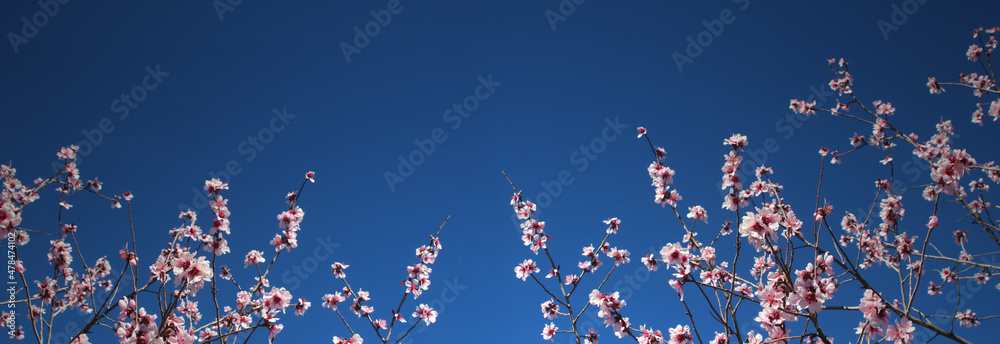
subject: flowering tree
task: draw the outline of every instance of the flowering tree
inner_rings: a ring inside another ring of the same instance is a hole
[[[834,333],[823,331],[833,313],[858,323],[854,334],[835,333],[837,337],[850,342],[913,343],[916,327],[931,331],[934,336],[968,344],[959,327],[973,328],[1000,315],[983,314],[991,309],[955,309],[947,315],[932,314],[921,306],[946,289],[955,289],[961,298],[960,280],[987,285],[1000,266],[980,261],[1000,254],[1000,229],[989,213],[995,206],[986,200],[990,182],[1000,184],[1000,168],[993,162],[979,162],[965,150],[952,147],[950,137],[954,134],[951,120],[942,120],[929,140],[921,141],[916,134],[905,133],[890,122],[895,110],[889,102],[875,100],[870,107],[852,91],[854,80],[845,60],[828,60],[835,76],[828,86],[839,94],[837,105],[829,109],[816,108],[817,103],[791,99],[790,109],[805,116],[823,112],[863,123],[871,128],[871,135],[852,135],[848,150],[841,152],[823,147],[811,230],[781,195],[783,188],[771,167],[756,166],[753,181],[741,177],[744,148],[751,144],[747,137],[736,133],[722,143],[731,149],[724,155],[722,188],[727,191],[721,206],[733,216],[717,233],[712,229],[709,242],[697,239],[709,217],[703,205],[691,205],[683,215],[681,194],[673,184],[675,171],[666,165],[666,149],[655,147],[645,128],[638,127],[638,138],[646,138],[655,160],[646,168],[655,189],[654,202],[669,209],[677,217],[681,241],[664,244],[657,257],[651,253],[639,259],[649,270],[672,269],[669,284],[679,297],[690,323],[670,327],[666,334],[650,327],[633,325],[625,311],[626,300],[604,286],[616,268],[631,261],[629,251],[612,246],[608,239],[621,229],[621,219],[606,219],[605,237],[597,244],[582,248],[584,259],[569,270],[556,262],[547,244],[551,239],[544,223],[532,217],[537,207],[508,179],[515,192],[510,202],[522,224],[522,241],[535,255],[544,255],[539,262],[527,258],[515,267],[515,277],[526,281],[530,279],[544,291],[547,299],[541,305],[542,314],[549,322],[540,333],[545,340],[566,333],[577,343],[597,343],[598,331],[577,326],[582,314],[591,306],[599,307],[599,315],[618,338],[630,338],[639,343],[743,343],[832,342]],[[888,167],[889,175],[874,182],[874,196],[866,212],[834,215],[834,206],[824,201],[822,185],[825,158],[836,164],[844,157],[871,146],[885,156],[880,162]],[[966,57],[981,66],[984,74],[961,75],[958,83],[944,83],[930,77],[927,84],[931,94],[941,94],[948,85],[969,88],[978,97],[995,97],[992,101],[977,104],[971,122],[982,125],[986,115],[1000,120],[1000,91],[989,59],[996,48],[998,27],[973,30],[979,43],[969,47]],[[923,198],[934,206],[930,214],[912,215],[927,221],[917,226],[901,224],[905,213],[902,196],[894,191],[893,155],[906,150],[929,165],[929,181],[923,186]],[[938,220],[948,206],[973,222],[974,231]],[[688,304],[692,297],[703,300],[711,319],[695,319]],[[948,230],[955,245],[931,241],[932,233]],[[752,317],[760,329],[741,328],[740,317]],[[586,303],[574,304],[571,298],[578,290],[588,294]],[[599,275],[602,254],[614,262]],[[538,278],[544,264],[547,276]],[[589,279],[594,287],[582,286]],[[705,323],[719,323],[709,329]]]
[[[345,338],[334,337],[333,342],[337,344],[362,344],[362,337],[349,324],[346,319],[337,307],[337,303],[345,301],[348,296],[353,297],[354,301],[350,308],[357,316],[365,318],[382,343],[389,343],[395,325],[408,322],[401,312],[408,295],[412,295],[414,300],[429,288],[430,282],[429,276],[432,270],[429,265],[434,263],[441,248],[441,244],[438,238],[440,232],[448,218],[431,238],[429,244],[416,249],[416,254],[419,260],[416,264],[407,267],[408,277],[400,284],[404,286],[403,295],[396,308],[391,311],[392,316],[388,322],[384,319],[373,319],[374,307],[363,303],[371,300],[369,292],[352,288],[347,280],[345,271],[349,266],[339,262],[332,264],[334,276],[342,281],[344,285],[341,292],[323,295],[323,306],[328,307],[335,311],[353,336]],[[438,312],[426,304],[419,304],[411,317],[423,320],[427,326],[435,322]],[[418,325],[420,321],[416,321],[407,327],[405,332],[392,342],[398,343],[407,337],[414,328]]]
[[[229,186],[217,179],[207,180],[204,187],[211,197],[210,206],[214,217],[207,232],[198,225],[198,215],[190,210],[180,213],[180,226],[169,231],[170,243],[153,258],[148,258],[148,272],[140,271],[131,211],[132,193],[110,196],[102,193],[102,184],[97,178],[84,182],[77,167],[77,146],[69,146],[56,153],[64,164],[62,170],[45,179],[37,178],[32,186],[17,180],[15,168],[5,165],[0,166],[0,176],[4,183],[0,200],[0,232],[8,241],[8,272],[10,299],[0,303],[11,310],[0,314],[10,337],[50,344],[56,326],[55,317],[74,309],[89,315],[85,325],[68,341],[73,344],[91,343],[89,336],[97,327],[110,328],[120,343],[226,343],[249,340],[258,330],[266,332],[270,343],[283,328],[278,316],[290,308],[300,316],[312,305],[303,298],[295,299],[287,288],[271,285],[268,279],[275,262],[284,250],[289,252],[298,246],[297,237],[305,213],[297,204],[307,181],[314,182],[314,172],[308,172],[298,191],[287,193],[288,208],[277,216],[279,230],[270,241],[275,253],[268,259],[263,251],[251,250],[243,258],[246,277],[225,266],[230,248],[226,237],[231,235],[229,201],[221,195]],[[113,259],[102,257],[94,261],[86,261],[77,242],[78,227],[65,220],[71,216],[63,212],[73,206],[68,201],[77,191],[85,191],[111,202],[111,208],[127,208],[131,241],[119,253],[121,268],[117,276],[112,271]],[[339,262],[332,265],[332,273],[346,284],[341,292],[324,296],[324,306],[336,309],[337,303],[349,297],[355,299],[351,309],[368,320],[383,343],[389,342],[393,324],[407,321],[401,312],[407,293],[417,297],[429,286],[430,267],[440,250],[440,226],[428,245],[418,248],[416,254],[420,262],[407,268],[409,276],[404,282],[404,297],[392,314],[391,323],[372,319],[373,307],[362,303],[370,300],[368,292],[351,288],[343,272],[347,265]],[[21,224],[24,207],[39,200],[42,190],[51,186],[59,191],[58,213],[58,239],[51,240],[47,258],[52,267],[52,275],[29,284],[23,257],[31,234],[48,234],[27,228]],[[429,324],[435,321],[436,311],[421,303],[412,316]],[[332,337],[335,343],[362,343],[362,338],[337,311],[352,334],[351,338]],[[235,296],[223,297],[224,284],[232,283]],[[14,306],[27,305],[28,314],[16,314]],[[397,342],[406,336],[419,322],[415,321]],[[102,288],[105,297],[97,296]]]

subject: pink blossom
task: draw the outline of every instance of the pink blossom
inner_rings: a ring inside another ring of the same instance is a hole
[[[940,94],[945,91],[938,83],[935,77],[930,77],[928,78],[927,87],[929,88],[929,92],[932,94]]]
[[[814,213],[814,217],[816,222],[820,221],[828,215],[832,213],[833,207],[829,205],[826,206],[818,208],[817,209]]]
[[[931,295],[937,295],[942,293],[940,289],[941,289],[941,286],[937,285],[932,281],[930,281],[928,288],[928,294]]]
[[[222,190],[228,189],[228,183],[222,183],[218,178],[213,178],[213,179],[205,181],[205,185],[204,189],[212,193],[216,193]]]
[[[859,335],[863,331],[869,331],[865,333],[881,333],[879,329],[888,325],[888,321],[889,311],[882,302],[880,296],[874,291],[870,289],[866,289],[860,303],[859,307],[865,319],[868,323],[867,327],[863,328],[859,327],[858,330]]]
[[[71,145],[68,147],[62,147],[58,153],[57,151],[57,158],[62,159],[68,160],[72,160],[76,159],[76,154],[80,147],[76,145]]]
[[[367,305],[363,305],[361,306],[360,307],[360,317],[367,317],[372,313],[374,313],[374,310],[372,306]]]
[[[587,344],[598,344],[598,335],[596,331],[592,328],[588,329],[588,334],[582,336],[584,339],[584,343]]]
[[[907,258],[911,254],[916,253],[913,248],[915,242],[916,236],[910,237],[909,238],[905,232],[896,236],[895,240],[893,242],[897,251],[903,258]]]
[[[982,47],[978,46],[980,45],[972,44],[968,49],[966,53],[967,57],[970,61],[974,61],[978,60],[980,55],[983,51]]]
[[[674,176],[676,172],[670,168],[661,164],[657,162],[653,162],[647,167],[647,171],[649,175],[653,180],[653,186],[664,187],[668,184],[671,184],[673,181],[672,177]]]
[[[638,344],[656,344],[664,342],[663,336],[661,331],[651,330],[653,329],[647,329],[644,325],[640,327],[639,331],[642,332],[642,336],[637,339]]]
[[[724,140],[724,145],[728,145],[733,146],[734,149],[738,149],[742,150],[748,143],[747,137],[743,135],[739,134],[734,134],[729,138]]]
[[[94,179],[87,182],[87,187],[94,191],[100,191],[102,187],[102,183],[97,178]]]
[[[263,306],[265,311],[284,311],[284,309],[290,305],[292,295],[283,287],[275,287],[262,295]]]
[[[610,226],[608,228],[606,231],[609,234],[617,234],[617,232],[620,227],[620,223],[621,221],[616,217],[614,218],[610,218],[602,222]]]
[[[883,222],[884,223],[891,226],[895,226],[898,222],[900,218],[904,216],[905,210],[900,202],[902,196],[894,195],[890,195],[881,201],[880,206],[880,216]]]
[[[894,341],[895,344],[902,344],[911,343],[914,337],[912,333],[915,331],[911,321],[904,318],[905,319],[896,320],[894,325],[889,325],[885,332],[885,339]]]
[[[690,254],[687,247],[677,243],[668,243],[659,252],[663,261],[669,265],[687,265],[690,259]]]
[[[541,310],[543,314],[543,317],[548,318],[546,319],[552,320],[559,314],[558,312],[560,308],[558,304],[554,303],[552,299],[541,304]]]
[[[436,321],[436,319],[438,312],[434,310],[426,304],[420,304],[412,315],[413,317],[417,317],[426,322],[424,323],[428,326]]]
[[[338,292],[333,294],[327,294],[323,296],[324,304],[323,302],[323,307],[330,308],[333,310],[337,310],[337,304],[346,300],[346,297],[342,293]]]
[[[687,218],[692,218],[696,220],[701,220],[707,223],[707,212],[701,205],[697,205],[693,207],[688,207],[689,213],[687,214]]]
[[[269,330],[269,343],[273,343],[273,341],[276,335],[283,329],[283,325],[281,324],[272,324],[267,326]]]
[[[949,267],[946,267],[940,270],[939,270],[943,283],[952,282],[958,281],[958,277],[954,272],[953,273]]]
[[[296,315],[300,316],[304,314],[311,306],[311,302],[309,302],[302,298],[298,298],[298,303],[294,306],[295,312]]]
[[[630,262],[629,253],[628,251],[624,249],[620,250],[616,248],[613,248],[607,252],[608,257],[613,258],[616,266],[622,264]]]
[[[683,301],[684,294],[683,289],[684,280],[680,280],[672,279],[668,281],[668,283],[677,293],[681,301]]]
[[[732,221],[726,221],[726,222],[723,226],[723,227],[720,231],[720,235],[727,235],[732,233],[731,222]],[[735,210],[735,209],[736,208],[732,209]]]
[[[722,333],[716,332],[713,340],[708,343],[711,344],[728,344],[729,342],[728,338],[725,333]]]
[[[759,251],[766,238],[774,240],[778,237],[776,232],[780,225],[778,216],[768,207],[763,208],[757,208],[757,213],[748,211],[742,219],[742,222],[739,227],[739,231],[742,237],[748,237],[755,248]]]
[[[768,286],[761,290],[756,293],[757,296],[761,303],[761,306],[765,308],[772,308],[779,309],[783,307],[784,300],[785,294],[778,290],[774,288],[774,286],[769,284]]]
[[[988,111],[988,115],[992,117],[993,117],[993,121],[995,121],[1000,120],[1000,99],[996,100],[995,100],[990,103],[990,107]]]
[[[558,275],[558,269],[551,269],[549,273],[544,277],[546,278],[550,278]]]
[[[693,337],[688,326],[678,325],[674,328],[669,329],[669,344],[685,344],[690,343],[693,339]]]
[[[554,322],[544,326],[542,333],[541,334],[544,340],[550,340],[554,341],[553,337],[558,329],[554,324]]]
[[[955,239],[955,243],[960,246],[968,242],[968,231],[966,230],[957,230],[953,232],[953,238]]]
[[[647,255],[641,258],[641,262],[651,271],[656,271],[658,268],[657,261],[653,255],[654,254],[647,254]]]
[[[798,113],[806,115],[810,115],[815,114],[816,105],[816,101],[809,102],[801,101],[793,98],[790,102],[789,109],[793,110],[794,113]]]
[[[256,265],[254,264],[265,262],[265,260],[263,257],[263,253],[259,251],[255,250],[251,250],[251,251],[247,253],[245,260],[245,268],[251,265]]]
[[[336,336],[333,337],[333,343],[336,344],[361,344],[363,343],[363,339],[360,335],[356,334],[349,338],[340,338]]]
[[[892,107],[891,103],[886,102],[884,103],[880,100],[874,101],[874,105],[876,108],[876,114],[881,115],[893,115],[896,109]]]
[[[956,314],[957,319],[960,320],[960,324],[968,328],[979,325],[979,321],[976,317],[976,313],[972,312],[971,309],[967,309],[966,311],[960,312]]]
[[[619,338],[623,338],[632,330],[628,317],[622,317],[619,319],[606,319],[606,324],[610,322],[615,335]]]
[[[662,188],[662,193],[661,190],[657,190],[657,195],[655,199],[655,203],[660,204],[664,206],[668,204],[672,206],[672,207],[676,207],[677,203],[678,202],[683,199],[676,190],[671,190],[670,189],[668,193],[666,188]]]
[[[716,250],[714,247],[709,246],[707,247],[702,247],[701,250],[701,258],[706,262],[711,265],[715,265],[716,252],[715,254]]]
[[[516,277],[521,279],[524,281],[532,274],[540,271],[533,260],[529,259],[525,259],[522,263],[515,267]]]
[[[332,272],[333,273],[335,277],[340,278],[342,279],[346,277],[346,275],[344,271],[345,270],[349,267],[349,265],[338,262],[334,262],[336,263],[331,264]]]
[[[661,147],[656,147],[654,150],[656,156],[660,159],[665,159],[665,149]]]

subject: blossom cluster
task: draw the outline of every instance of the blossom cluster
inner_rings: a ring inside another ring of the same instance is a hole
[[[418,247],[415,251],[418,263],[406,267],[407,278],[400,283],[404,288],[404,298],[399,303],[397,308],[391,310],[391,317],[388,321],[382,318],[372,318],[375,311],[374,306],[370,305],[372,299],[369,291],[354,288],[348,283],[346,271],[350,266],[341,262],[334,262],[331,266],[331,272],[335,278],[340,279],[344,284],[340,291],[323,295],[323,306],[337,313],[351,332],[351,337],[342,338],[334,336],[333,343],[363,343],[363,337],[352,329],[337,307],[339,303],[346,301],[349,297],[353,297],[353,301],[349,308],[358,318],[365,318],[375,331],[380,341],[387,342],[395,324],[408,322],[401,312],[407,294],[412,294],[415,300],[424,292],[429,289],[431,269],[430,265],[435,262],[442,247],[439,236],[442,224],[437,233],[431,236],[429,244]],[[410,330],[416,326],[421,319],[427,326],[437,321],[438,312],[428,305],[423,303],[418,305],[411,316],[419,320],[411,325]],[[402,340],[411,332],[407,330],[397,341]],[[383,330],[388,330],[383,335]]]
[[[598,290],[594,288],[589,295],[589,304],[601,307],[597,316],[603,318],[606,326],[608,325],[613,326],[614,333],[618,338],[622,338],[628,335],[631,325],[628,318],[621,315],[620,311],[627,303],[620,298],[618,292],[603,294]]]
[[[790,99],[789,108],[795,113],[811,116],[823,112],[868,124],[871,133],[853,133],[849,140],[851,146],[840,151],[822,146],[818,153],[833,164],[843,164],[845,157],[871,144],[883,155],[877,162],[894,170],[894,155],[899,159],[900,146],[912,147],[913,161],[926,162],[928,183],[921,185],[923,198],[933,204],[933,211],[920,226],[907,225],[904,219],[912,219],[891,172],[888,178],[875,180],[873,202],[863,212],[836,214],[834,204],[824,198],[823,187],[817,192],[811,232],[782,195],[784,188],[773,180],[774,168],[757,166],[754,180],[743,180],[743,153],[750,140],[738,133],[722,141],[732,149],[725,154],[722,169],[723,209],[736,212],[735,258],[729,262],[716,257],[717,241],[733,231],[733,222],[727,220],[711,243],[697,240],[696,223],[708,223],[708,212],[699,205],[687,206],[686,221],[680,210],[683,199],[673,186],[676,171],[664,164],[666,150],[654,146],[646,127],[638,127],[638,137],[646,140],[656,159],[645,168],[654,186],[654,203],[673,212],[679,221],[680,241],[663,245],[658,257],[650,253],[639,259],[649,271],[657,271],[662,264],[674,270],[667,284],[676,291],[694,326],[695,321],[683,293],[692,283],[709,304],[708,313],[724,327],[709,343],[788,343],[796,339],[809,343],[831,343],[834,339],[822,329],[817,316],[826,309],[855,310],[862,320],[856,328],[857,341],[883,341],[898,344],[914,342],[918,326],[959,343],[966,340],[951,330],[938,327],[916,301],[919,288],[925,288],[930,295],[941,295],[943,287],[967,281],[986,285],[1000,267],[981,259],[998,255],[995,249],[974,253],[984,245],[1000,244],[1000,231],[989,211],[998,207],[985,199],[991,183],[1000,184],[1000,167],[994,162],[980,162],[967,150],[953,147],[954,125],[943,118],[932,135],[922,142],[917,134],[901,132],[891,120],[901,111],[890,101],[861,102],[854,90],[855,80],[845,59],[829,59],[828,64],[835,75],[828,85],[837,95],[836,105],[824,110],[813,100]],[[525,282],[530,276],[551,297],[541,303],[542,316],[549,321],[569,317],[572,330],[559,330],[554,321],[544,326],[541,337],[550,341],[557,333],[573,333],[577,341],[596,342],[597,333],[592,329],[583,334],[569,298],[585,274],[602,268],[601,253],[615,259],[615,266],[629,262],[627,251],[612,247],[605,238],[599,245],[584,246],[580,275],[567,275],[562,290],[548,287],[533,275],[543,270],[535,260],[526,259],[515,267],[515,276]],[[625,302],[616,291],[602,290],[603,283],[589,293],[588,306],[600,307],[598,314],[619,338],[631,338],[640,343],[688,343],[696,339],[687,325],[677,325],[665,334],[644,325],[636,329],[622,312]],[[980,44],[970,46],[966,57],[983,67],[983,74],[961,74],[958,83],[939,82],[935,77],[926,82],[931,94],[942,94],[946,85],[969,87],[977,97],[1000,95],[990,63],[1000,26],[973,31]],[[511,204],[522,223],[522,240],[536,255],[543,251],[552,266],[546,278],[563,275],[545,243],[551,243],[544,223],[533,218],[535,204],[523,199],[516,188]],[[738,333],[737,310],[743,304],[759,305],[754,320],[763,332]],[[964,327],[974,327],[997,316],[981,316],[971,309],[960,311],[957,306],[954,315],[938,315]],[[847,284],[859,284],[864,294],[858,307],[829,304],[842,291]],[[1000,119],[1000,98],[977,104],[972,123],[982,125],[985,118]],[[980,230],[975,231],[946,223],[938,216],[955,213],[938,209],[950,203],[958,206],[957,213]],[[957,246],[951,249],[931,243],[931,231],[947,227]],[[900,295],[886,296],[896,288],[876,291],[875,287],[897,276]],[[743,243],[753,246],[752,259],[740,258]],[[970,235],[978,232],[988,240],[970,245]],[[620,222],[616,217],[606,234],[617,234]],[[744,266],[752,263],[747,276],[739,273]],[[889,269],[892,273],[868,272],[880,268]],[[935,270],[940,279],[924,275]],[[913,231],[926,226],[927,234]]]
[[[536,254],[538,254],[538,250],[546,248],[546,242],[550,239],[545,233],[545,222],[537,221],[531,218],[532,214],[537,210],[537,206],[532,202],[522,199],[520,193],[515,193],[510,202],[514,209],[519,220],[526,220],[521,224],[522,234],[522,240],[525,246],[527,246]]]
[[[27,303],[31,330],[38,339],[50,336],[53,330],[51,318],[72,308],[93,316],[80,333],[70,338],[70,343],[79,344],[90,343],[88,333],[93,325],[111,328],[120,343],[188,343],[214,341],[220,338],[236,336],[245,330],[260,327],[266,328],[271,341],[282,328],[277,315],[293,307],[297,315],[302,315],[311,304],[301,297],[294,305],[291,293],[283,287],[269,285],[266,272],[257,271],[256,283],[251,288],[241,288],[226,265],[216,265],[216,259],[231,252],[225,236],[231,234],[228,200],[220,194],[229,186],[217,179],[206,180],[204,189],[211,195],[209,204],[214,217],[210,230],[204,231],[198,225],[196,211],[180,212],[181,225],[169,231],[171,240],[149,266],[149,280],[143,284],[133,285],[130,294],[121,282],[126,273],[135,280],[141,279],[138,268],[139,256],[134,250],[134,242],[118,252],[126,270],[115,278],[110,261],[104,256],[92,262],[75,262],[73,245],[76,241],[75,235],[81,230],[77,225],[61,223],[66,216],[61,214],[58,238],[49,241],[48,260],[55,274],[35,283],[37,292],[24,299],[12,299],[8,304]],[[111,202],[111,209],[120,209],[124,204],[131,205],[134,195],[130,192],[109,196],[101,194],[102,184],[97,178],[84,182],[76,165],[77,146],[63,147],[56,155],[64,162],[63,168],[47,179],[36,178],[34,187],[27,187],[15,178],[16,170],[6,165],[0,167],[5,186],[0,202],[0,229],[15,238],[14,255],[29,242],[27,231],[20,227],[21,217],[24,206],[37,200],[40,189],[53,184],[60,193],[59,212],[70,211],[69,194],[84,190]],[[212,285],[212,300],[219,305],[215,276],[232,280],[240,291],[236,295],[236,307],[224,306],[205,324],[199,307],[198,294],[206,285]],[[292,203],[289,210],[278,216],[280,228],[284,230],[283,245],[275,250],[294,247],[294,232],[298,230],[304,213]],[[245,267],[266,261],[260,251],[253,250],[245,257]],[[97,288],[102,288],[110,295],[127,294],[117,300],[95,300]],[[27,270],[18,259],[12,266],[23,281]],[[109,323],[102,322],[110,319],[102,315],[118,309],[118,319]],[[22,326],[12,332],[14,338],[23,339],[26,333]],[[155,295],[155,300],[140,301],[139,295],[145,293]],[[82,264],[86,270],[77,273],[75,264]],[[50,319],[41,319],[51,309]],[[166,282],[174,281],[172,289]],[[309,171],[307,180],[315,174]],[[156,310],[146,310],[151,304]]]

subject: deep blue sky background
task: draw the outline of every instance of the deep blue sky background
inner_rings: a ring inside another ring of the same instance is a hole
[[[404,0],[401,12],[348,63],[341,50],[387,1],[325,2],[243,2],[221,19],[210,1],[124,3],[68,2],[26,44],[0,49],[3,129],[0,159],[12,162],[23,182],[49,175],[58,148],[81,141],[107,117],[114,127],[80,163],[84,178],[100,177],[108,193],[134,192],[133,211],[144,267],[167,241],[167,230],[179,225],[178,207],[186,209],[207,178],[234,160],[240,172],[230,178],[232,268],[251,249],[268,251],[287,192],[297,189],[305,171],[316,170],[317,183],[308,185],[300,204],[306,212],[298,250],[283,255],[276,268],[320,262],[304,281],[272,275],[274,285],[301,284],[292,293],[314,302],[306,317],[284,316],[285,331],[278,342],[325,342],[348,333],[332,311],[318,307],[322,294],[341,289],[327,268],[334,261],[346,262],[352,285],[372,292],[376,308],[385,318],[398,299],[405,266],[414,263],[413,253],[449,214],[452,218],[440,235],[444,248],[434,268],[431,289],[418,302],[438,301],[439,321],[414,337],[414,341],[540,342],[542,290],[514,278],[512,268],[524,258],[537,258],[522,246],[508,203],[512,191],[499,171],[504,170],[532,200],[565,169],[573,178],[540,214],[555,241],[551,245],[566,267],[578,261],[580,247],[600,241],[606,217],[621,217],[623,229],[611,244],[631,250],[636,258],[612,282],[641,271],[638,257],[682,236],[672,216],[653,203],[646,168],[652,157],[644,140],[634,139],[635,126],[646,126],[656,145],[665,147],[686,207],[701,204],[710,212],[703,240],[736,215],[721,210],[717,188],[725,138],[734,133],[748,134],[752,148],[773,137],[779,148],[766,157],[800,217],[807,220],[814,207],[820,145],[845,150],[852,132],[869,133],[870,128],[830,116],[814,117],[792,130],[785,118],[789,98],[805,98],[829,82],[828,57],[848,58],[862,99],[891,101],[897,110],[896,125],[927,138],[939,117],[952,118],[961,137],[955,140],[981,160],[997,160],[994,121],[981,128],[968,122],[976,100],[967,90],[951,87],[945,95],[931,96],[924,85],[929,75],[953,82],[961,72],[982,72],[964,57],[974,27],[995,25],[1000,4],[990,1],[953,2],[927,1],[886,39],[875,23],[890,19],[897,1],[805,2],[752,2],[744,9],[731,2],[586,1],[553,30],[543,13],[558,9],[559,1],[475,2]],[[114,256],[127,237],[127,215],[81,193],[63,218],[78,224],[85,256]],[[869,204],[878,156],[870,151],[826,168],[825,194],[838,214]],[[626,310],[635,325],[648,324],[663,330],[687,322],[662,270],[632,289]],[[681,73],[672,58],[726,9],[736,18]],[[447,135],[403,183],[388,186],[385,171],[398,172],[398,156],[407,156],[438,127]],[[157,66],[168,74],[124,120],[112,108],[114,100],[141,84],[147,68]],[[455,129],[443,113],[474,93],[480,77],[490,77],[501,86]],[[26,209],[26,227],[54,232],[56,192],[45,191],[40,203]],[[0,16],[1,31],[20,33],[22,20],[41,10],[35,1],[4,2]],[[296,116],[251,158],[243,142],[268,126],[276,107]],[[575,152],[599,137],[608,122],[617,120],[628,128],[584,167]],[[926,220],[926,204],[915,190],[904,193],[908,225],[919,234]],[[47,238],[34,236],[28,268],[43,272]],[[992,286],[971,296],[980,314],[993,314],[983,301],[997,299]],[[830,314],[830,326],[855,327],[861,316]],[[339,245],[330,258],[312,256],[327,237]],[[856,289],[837,295],[832,304],[857,305]],[[442,293],[448,280],[464,287],[457,297]],[[852,331],[837,334],[838,342],[856,339]],[[913,181],[905,174],[904,186],[922,184],[928,177]],[[966,228],[966,223],[947,222],[951,229]],[[618,341],[606,331],[601,343]],[[702,325],[703,337],[715,329]]]

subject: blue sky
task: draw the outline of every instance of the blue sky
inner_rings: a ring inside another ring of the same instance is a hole
[[[764,157],[788,192],[786,197],[803,218],[814,207],[820,145],[844,150],[852,133],[871,129],[847,120],[824,116],[789,122],[788,99],[814,96],[823,107],[832,107],[827,58],[847,57],[862,99],[891,101],[897,110],[896,126],[928,137],[939,117],[952,118],[960,135],[956,142],[982,161],[997,160],[993,121],[981,128],[968,122],[977,99],[958,87],[932,97],[924,85],[930,75],[947,82],[980,68],[963,57],[974,27],[996,25],[997,2],[884,1],[800,2],[717,1],[689,4],[642,1],[584,1],[571,12],[558,1],[476,2],[405,0],[397,5],[389,1],[323,2],[243,2],[219,12],[210,0],[183,4],[66,2],[50,15],[34,1],[4,2],[0,22],[6,37],[22,36],[0,52],[4,135],[0,136],[0,160],[12,162],[24,182],[49,174],[58,148],[83,141],[92,147],[79,163],[85,178],[100,177],[107,192],[132,191],[140,254],[149,259],[168,241],[167,230],[180,225],[177,209],[197,209],[196,194],[206,180],[227,170],[235,261],[250,249],[267,250],[287,193],[297,189],[305,171],[316,171],[317,183],[307,185],[300,204],[306,212],[298,250],[280,258],[277,268],[319,265],[313,272],[271,278],[314,303],[306,317],[284,316],[283,342],[325,342],[348,333],[332,311],[318,307],[322,295],[342,287],[328,271],[332,261],[347,262],[352,284],[372,292],[377,313],[395,305],[406,265],[414,263],[413,251],[450,215],[441,237],[444,248],[433,270],[431,290],[419,300],[439,303],[439,321],[413,337],[415,343],[470,337],[485,342],[540,342],[542,290],[514,278],[512,268],[524,258],[537,258],[522,246],[508,203],[512,191],[500,171],[505,171],[531,200],[546,192],[552,201],[539,214],[553,238],[552,249],[568,266],[578,260],[578,248],[600,241],[606,217],[621,217],[623,229],[612,244],[632,251],[637,259],[611,282],[639,273],[638,255],[680,239],[680,228],[653,200],[646,169],[652,157],[645,142],[634,137],[635,126],[646,126],[656,145],[665,147],[686,207],[701,204],[710,212],[707,236],[735,214],[721,211],[718,187],[725,138],[736,132],[749,136],[752,148],[772,138],[776,148]],[[77,194],[65,216],[79,225],[84,253],[87,257],[112,256],[124,245],[128,225],[126,213],[85,194]],[[871,150],[826,169],[826,194],[837,214],[866,205],[879,157]],[[634,322],[663,329],[687,323],[662,270],[640,283],[623,282],[634,294],[627,308]],[[26,226],[54,232],[56,193],[49,191],[25,215]],[[914,190],[903,194],[915,218],[907,220],[919,233],[927,205]],[[38,255],[28,268],[44,266],[45,239],[38,235],[28,248]],[[928,177],[903,172],[904,186],[921,185]],[[842,324],[831,319],[831,326],[855,326],[860,317],[851,313]],[[44,25],[22,30],[37,12]],[[845,294],[834,303],[856,305],[858,298]],[[998,299],[985,289],[972,302]],[[357,38],[368,24],[377,36]],[[914,13],[892,18],[899,5]],[[890,31],[880,30],[879,22],[895,23]],[[601,342],[616,342],[608,331]]]

